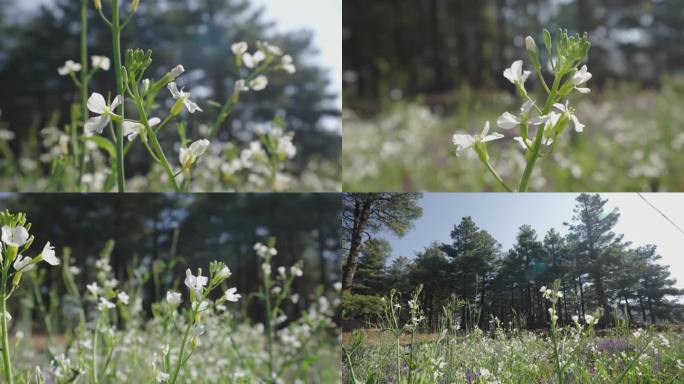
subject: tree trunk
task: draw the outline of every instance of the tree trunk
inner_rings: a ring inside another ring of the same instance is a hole
[[[645,324],[647,321],[646,312],[645,307],[643,302],[643,298],[641,294],[641,293],[640,289],[637,293],[641,310],[642,314],[643,323]]]
[[[650,297],[648,295],[647,297],[647,301],[652,324],[656,324],[656,319],[655,314],[653,310],[652,301]]]
[[[578,277],[579,288],[580,292],[580,296],[581,310],[582,318],[585,318],[586,314],[585,311],[584,299],[583,294],[583,290],[581,276],[580,274]]]
[[[362,238],[364,231],[369,219],[371,205],[370,201],[364,201],[358,200],[355,202],[354,215],[354,221],[352,230],[350,247],[346,263],[343,269],[342,292],[343,294],[351,291],[355,272],[358,265],[358,256],[362,247]]]

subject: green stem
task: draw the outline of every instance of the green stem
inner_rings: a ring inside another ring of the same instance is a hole
[[[6,290],[7,273],[6,268],[3,268],[2,277],[2,287],[0,287],[0,327],[2,346],[2,355],[5,380],[7,384],[13,384],[13,379],[12,368],[10,359],[9,344],[8,330],[6,312],[6,295],[5,288]]]
[[[88,0],[81,0],[81,33],[80,37],[81,61],[81,86],[80,90],[81,100],[81,108],[83,127],[88,118],[87,102],[88,94],[88,84],[89,80],[88,71],[88,54],[87,37],[88,29],[87,20]],[[73,155],[79,159],[78,168],[78,177],[77,184],[80,191],[82,176],[84,172],[85,154],[85,143],[75,143],[74,149],[79,151]],[[75,135],[74,139],[79,135]]]
[[[509,192],[513,192],[513,191],[503,180],[498,174],[490,163],[487,161],[485,164],[487,168],[490,172],[503,187]]]
[[[112,0],[112,15],[111,28],[113,40],[113,51],[114,65],[116,78],[117,94],[125,96],[123,78],[121,68],[121,32],[119,10],[119,0]],[[118,190],[120,193],[125,192],[124,154],[123,145],[124,145],[123,136],[123,127],[121,121],[116,124],[116,165]],[[119,115],[124,119],[124,101],[117,109]]]
[[[91,361],[92,381],[93,384],[98,384],[97,369],[97,360],[98,340],[101,321],[101,318],[103,315],[102,311],[96,322],[96,326],[93,337],[93,345]]]
[[[183,357],[184,352],[187,341],[191,328],[194,324],[194,320],[196,316],[196,309],[192,309],[190,314],[190,318],[188,324],[184,333],[179,354],[178,361],[174,370],[174,373],[169,382],[171,384],[175,384],[181,368],[182,367]],[[197,302],[196,308],[199,308],[201,300]]]
[[[520,192],[527,192],[530,178],[536,161],[539,156],[539,152],[541,147],[544,133],[544,125],[540,125],[537,129],[535,140],[530,151],[529,152],[527,162],[518,190]],[[545,105],[542,111],[542,115],[548,114],[556,97],[563,73],[559,72],[555,75],[553,84]]]
[[[268,364],[268,376],[269,380],[273,380],[273,324],[272,319],[273,315],[271,310],[270,289],[270,277],[265,273],[263,273],[264,296],[266,308],[267,342],[267,349],[269,357]],[[270,263],[270,259],[266,262]]]

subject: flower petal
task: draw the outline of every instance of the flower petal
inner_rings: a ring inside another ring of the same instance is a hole
[[[90,134],[95,133],[101,134],[104,128],[108,123],[110,119],[106,116],[97,116],[87,120],[84,127],[86,132]]]
[[[90,111],[94,113],[101,114],[104,112],[106,106],[106,102],[104,98],[100,93],[94,92],[90,97],[87,102],[87,106]]]

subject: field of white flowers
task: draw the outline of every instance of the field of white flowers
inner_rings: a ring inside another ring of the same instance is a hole
[[[340,381],[338,336],[333,316],[337,301],[336,292],[321,290],[312,297],[302,297],[292,287],[295,280],[303,277],[301,263],[277,268],[271,266],[278,253],[273,239],[254,245],[253,253],[244,257],[258,257],[261,266],[258,276],[261,288],[255,292],[240,292],[231,285],[231,269],[222,262],[212,262],[207,270],[188,268],[183,276],[177,276],[161,301],[150,303],[143,286],[160,276],[172,273],[176,262],[155,263],[153,269],[143,263],[128,265],[126,281],[116,274],[110,264],[114,242],[107,242],[94,264],[95,272],[92,281],[82,286],[75,281],[83,281],[81,267],[72,263],[69,248],[59,252],[45,239],[34,238],[25,214],[0,213],[2,232],[0,251],[0,310],[6,314],[0,320],[0,342],[2,350],[1,378],[4,383],[293,383],[332,383]],[[46,271],[58,267],[67,293],[60,297],[45,288]],[[262,308],[265,321],[255,322],[245,314],[248,306]],[[293,313],[292,306],[301,300],[312,303],[309,307],[298,313]],[[33,328],[43,330],[33,335]]]
[[[524,331],[524,322],[504,324],[492,316],[485,331],[478,327],[465,330],[460,328],[457,316],[460,311],[454,307],[444,308],[439,327],[435,333],[424,333],[425,319],[418,305],[418,292],[405,303],[393,295],[384,300],[386,306],[383,317],[377,328],[357,330],[343,336],[344,357],[342,371],[343,383],[465,383],[470,384],[519,383],[681,383],[684,379],[684,336],[681,327],[638,329],[620,321],[614,329],[594,330],[598,316],[588,314],[582,319],[573,315],[573,324],[565,326],[557,324],[556,305],[560,292],[543,286],[545,296],[549,304],[549,330]]]
[[[225,60],[234,63],[237,72],[225,100],[199,100],[185,88],[192,88],[192,76],[181,77],[187,70],[180,62],[172,68],[155,68],[153,50],[122,46],[122,34],[136,18],[141,2],[112,0],[108,2],[81,0],[80,38],[80,57],[66,59],[63,65],[54,69],[54,75],[70,78],[79,97],[72,105],[68,124],[33,127],[18,144],[16,130],[25,130],[29,127],[12,127],[0,121],[0,191],[69,191],[73,192],[180,191],[340,191],[339,166],[333,161],[311,157],[304,166],[293,166],[298,150],[294,131],[288,130],[282,112],[266,125],[262,123],[247,142],[220,137],[245,93],[259,94],[266,89],[273,76],[292,76],[298,71],[294,58],[278,45],[264,41],[235,41],[228,46],[217,48],[225,51]],[[110,55],[92,55],[89,37],[89,12],[99,16],[94,20],[106,26],[113,48]],[[147,155],[147,165],[133,173],[126,159],[137,146]],[[93,82],[109,71],[116,80],[109,89],[94,89]],[[178,132],[173,143],[161,138],[169,130]],[[210,114],[212,120],[191,121],[192,116]],[[163,71],[164,75],[157,78],[152,74]]]

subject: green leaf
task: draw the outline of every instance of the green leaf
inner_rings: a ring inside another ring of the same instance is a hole
[[[100,136],[91,136],[89,137],[81,137],[85,141],[91,141],[98,145],[99,147],[107,152],[111,158],[116,158],[116,152],[115,145],[109,140],[104,137]]]
[[[214,107],[218,108],[222,108],[222,104],[218,102],[210,100],[208,101],[206,101],[206,103]]]

